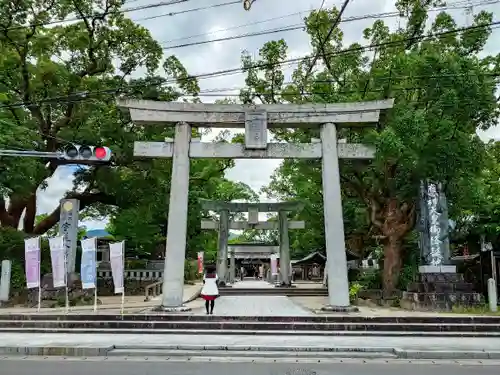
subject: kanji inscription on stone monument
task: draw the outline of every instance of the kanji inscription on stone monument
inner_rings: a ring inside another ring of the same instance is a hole
[[[265,110],[253,110],[245,112],[245,148],[250,149],[267,149],[267,114]]]

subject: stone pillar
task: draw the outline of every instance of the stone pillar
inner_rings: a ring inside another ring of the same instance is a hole
[[[290,252],[289,245],[288,224],[287,211],[279,211],[278,215],[279,225],[280,254],[280,274],[281,284],[285,286],[291,286],[290,277]]]
[[[235,253],[233,249],[230,254],[230,283],[233,284],[235,283],[236,277],[236,268],[235,257]]]
[[[229,211],[223,209],[220,213],[219,225],[218,242],[218,252],[217,271],[220,282],[220,285],[224,286],[227,281],[227,273],[228,251],[229,220]]]
[[[171,185],[169,203],[165,262],[164,266],[163,283],[162,306],[163,310],[185,311],[190,309],[182,306],[183,300],[184,278],[184,264],[185,258],[188,212],[188,200],[190,168],[189,151],[189,147],[191,135],[191,127],[185,123],[176,124],[172,165]]]
[[[357,311],[357,308],[350,306],[348,277],[344,230],[342,205],[339,166],[337,146],[337,137],[336,126],[330,122],[322,126],[321,131],[322,157],[322,174],[323,194],[325,237],[327,260],[327,277],[329,300],[327,306],[323,307],[324,310],[335,311]]]

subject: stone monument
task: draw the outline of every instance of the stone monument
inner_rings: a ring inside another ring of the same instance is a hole
[[[414,281],[408,285],[407,291],[403,292],[402,307],[418,310],[424,309],[450,310],[455,306],[473,306],[482,302],[482,297],[480,293],[475,293],[473,284],[465,282],[463,275],[457,273],[456,266],[451,264],[450,260],[448,208],[445,193],[442,188],[442,184],[430,181],[421,181],[420,190],[420,207],[418,227],[420,232],[420,239],[421,263],[418,274]]]

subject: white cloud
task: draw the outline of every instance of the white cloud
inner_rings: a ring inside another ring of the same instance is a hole
[[[47,181],[48,187],[43,190],[38,188],[37,195],[37,215],[45,213],[49,213],[56,209],[60,201],[66,192],[72,189],[74,177],[73,175],[74,171],[74,167],[70,166],[59,166],[51,177]]]
[[[153,37],[165,46],[180,44],[291,26],[301,23],[310,10],[320,7],[321,0],[286,1],[282,0],[255,1],[250,11],[244,11],[242,4],[221,7],[138,21],[152,33]],[[284,38],[289,46],[289,54],[291,58],[304,55],[310,51],[309,38],[303,30],[293,31],[175,49],[165,49],[165,56],[175,54],[192,75],[240,67],[241,51],[246,50],[256,56],[260,47],[269,40]],[[246,183],[257,191],[269,182],[269,177],[279,164],[280,160],[238,160],[235,167],[227,174],[228,178]],[[72,180],[68,172],[58,171],[49,183],[49,188],[39,194],[39,212],[51,211],[67,188],[71,186]],[[351,3],[344,14],[344,18],[395,11],[395,0],[356,0]],[[128,14],[133,19],[137,19],[222,3],[222,0],[204,0],[202,5],[188,2],[166,7],[156,8]],[[244,86],[244,73],[200,80],[201,90],[209,90]],[[360,42],[364,44],[362,37],[363,29],[373,24],[374,18],[341,23],[346,43]],[[487,52],[492,53],[497,52],[500,32],[497,28],[487,47]],[[467,19],[463,8],[450,11],[460,25],[465,25]],[[500,15],[500,5],[498,4],[475,7],[474,11],[487,10]],[[490,137],[500,139],[500,127],[479,133],[485,138]],[[151,0],[138,0],[125,6],[130,7],[151,4]],[[386,18],[384,22],[393,28],[398,27],[398,19]],[[340,6],[343,0],[329,0],[325,7]],[[212,139],[218,132],[214,130],[205,140]],[[218,98],[206,97],[202,101],[210,102]],[[466,1],[457,1],[450,4],[465,5]],[[286,69],[287,77],[292,73],[293,67]],[[102,223],[91,223],[103,227]],[[273,19],[268,22],[261,22],[267,19]],[[185,39],[193,35],[197,37]],[[232,30],[220,31],[228,28]]]

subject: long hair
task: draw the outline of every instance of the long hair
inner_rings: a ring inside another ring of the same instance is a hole
[[[208,278],[215,278],[216,276],[216,267],[213,265],[207,265],[205,269],[205,277]]]

